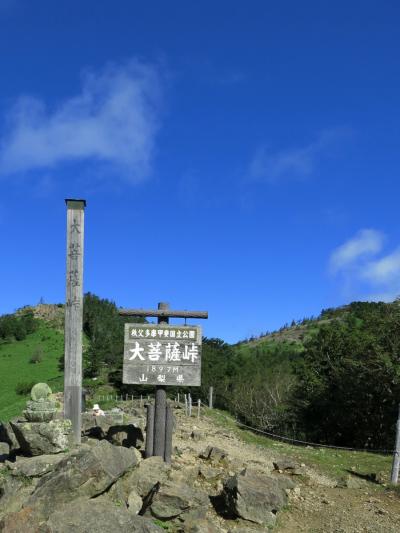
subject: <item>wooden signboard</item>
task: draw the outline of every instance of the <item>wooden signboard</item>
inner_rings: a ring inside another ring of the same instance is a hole
[[[123,383],[128,384],[186,386],[201,386],[201,347],[202,335],[200,326],[184,326],[161,324],[140,324],[126,323],[125,328],[125,338],[123,372]]]

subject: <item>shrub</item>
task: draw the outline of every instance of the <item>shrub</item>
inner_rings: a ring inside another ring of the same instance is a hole
[[[21,382],[16,385],[15,390],[18,395],[22,395],[23,396],[28,395],[31,391],[32,387],[37,383],[33,381],[34,382]]]
[[[35,350],[31,357],[29,361],[30,363],[35,364],[40,363],[43,359],[43,348],[40,346],[38,346]]]

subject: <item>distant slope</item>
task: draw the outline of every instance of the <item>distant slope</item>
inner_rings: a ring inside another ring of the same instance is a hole
[[[318,332],[319,328],[323,325],[328,323],[335,319],[340,319],[347,315],[351,310],[353,304],[344,306],[323,310],[318,317],[305,318],[305,319],[294,322],[290,325],[285,325],[278,330],[264,334],[241,341],[234,345],[235,348],[240,349],[244,346],[251,347],[266,343],[283,343],[298,344],[299,349],[303,346],[305,341],[312,335]]]
[[[349,312],[350,306],[343,306],[336,308],[323,310],[318,317],[305,318],[298,322],[293,321],[291,326],[285,325],[278,330],[242,341],[232,346],[232,348],[237,358],[248,361],[254,361],[254,364],[261,362],[262,366],[272,372],[282,372],[286,374],[292,374],[297,363],[302,357],[305,342],[311,337],[316,334],[323,325],[329,324],[332,320],[341,319]]]
[[[0,420],[5,421],[19,414],[25,406],[28,396],[21,396],[16,393],[16,386],[22,383],[47,382],[54,392],[63,389],[63,372],[58,369],[59,360],[64,350],[64,336],[59,330],[54,328],[54,324],[41,320],[38,329],[23,340],[19,341],[4,342],[0,344]],[[37,363],[31,363],[30,359],[39,347],[42,351],[42,361]]]

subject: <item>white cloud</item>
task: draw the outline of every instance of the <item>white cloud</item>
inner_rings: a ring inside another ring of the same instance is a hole
[[[161,81],[156,68],[134,61],[122,66],[109,65],[101,73],[88,72],[84,75],[80,94],[62,102],[53,110],[48,109],[43,101],[29,97],[19,98],[8,118],[8,127],[0,142],[0,175],[7,175],[37,169],[50,169],[61,163],[71,161],[92,161],[116,171],[122,178],[132,181],[143,179],[150,171],[154,148],[155,136],[159,127],[159,118],[161,94]]]
[[[375,284],[384,284],[391,283],[392,281],[400,279],[400,249],[397,249],[392,253],[378,260],[374,261],[368,263],[363,270],[362,275],[365,279]]]
[[[329,263],[330,263],[330,270],[334,273],[348,267],[356,262],[361,258],[380,252],[382,248],[384,240],[384,236],[381,232],[371,229],[364,229],[359,231],[356,235],[334,250],[331,255]]]
[[[272,153],[267,147],[262,146],[257,149],[250,163],[248,172],[248,176],[251,180],[267,182],[271,184],[285,180],[302,179],[310,177],[316,169],[319,160],[336,141],[348,136],[349,130],[345,128],[339,129],[326,130],[320,134],[317,140],[303,147],[280,150]]]
[[[338,275],[347,298],[371,301],[393,301],[400,293],[400,247],[391,252],[377,257],[382,251],[385,238],[384,234],[374,229],[362,229],[356,235],[334,250],[331,255],[329,265],[331,273]]]

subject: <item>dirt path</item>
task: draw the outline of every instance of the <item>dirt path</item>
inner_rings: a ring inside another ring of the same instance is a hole
[[[358,479],[359,488],[336,488],[337,481],[316,469],[305,465],[306,476],[293,476],[298,488],[289,491],[289,506],[279,513],[277,523],[274,529],[277,533],[293,533],[297,532],[318,533],[400,533],[400,496],[374,483]],[[214,421],[205,417],[198,419],[185,417],[183,412],[177,411],[177,426],[173,443],[178,453],[179,461],[187,465],[195,463],[199,453],[209,445],[220,447],[228,453],[230,458],[228,470],[231,474],[239,472],[247,466],[255,467],[261,472],[269,474],[273,471],[273,462],[283,458],[279,451],[243,442],[234,432],[217,425]],[[228,525],[214,516],[213,520],[221,532],[226,531],[231,527],[234,531],[234,524]],[[194,440],[191,436],[193,430],[199,440]]]

